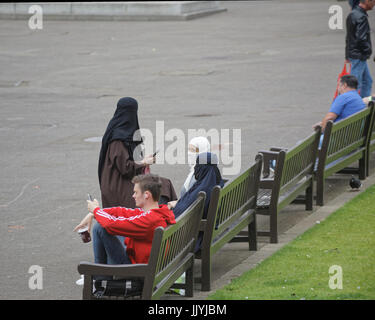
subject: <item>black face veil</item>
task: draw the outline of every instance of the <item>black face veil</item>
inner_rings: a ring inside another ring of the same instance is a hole
[[[99,179],[99,184],[101,180],[101,176],[107,151],[109,144],[115,140],[119,140],[123,142],[125,147],[128,149],[129,155],[131,160],[142,160],[142,155],[140,149],[136,147],[143,142],[141,137],[137,113],[138,109],[138,104],[136,100],[126,96],[118,101],[116,110],[112,118],[109,123],[102,139],[102,144],[99,157],[98,171]]]

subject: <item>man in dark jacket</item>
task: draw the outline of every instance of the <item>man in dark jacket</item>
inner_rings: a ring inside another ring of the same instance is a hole
[[[372,80],[367,63],[367,59],[369,59],[372,53],[372,48],[370,34],[371,30],[369,25],[367,11],[372,10],[375,5],[375,0],[360,0],[359,4],[353,8],[353,9],[349,14],[346,20],[347,33],[346,36],[346,50],[345,54],[346,62],[351,64],[351,74],[357,77],[359,84],[359,88],[361,97],[366,97],[371,94]]]

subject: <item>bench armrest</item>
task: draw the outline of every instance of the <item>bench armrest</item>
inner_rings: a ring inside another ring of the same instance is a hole
[[[272,189],[273,187],[274,180],[273,179],[265,178],[266,179],[261,179],[259,183],[259,189]]]
[[[274,151],[278,152],[282,150],[288,151],[287,150],[289,149],[285,148],[276,147],[272,147],[271,146],[270,151]]]
[[[200,222],[199,231],[205,231],[207,222],[207,219],[202,219]]]
[[[147,274],[148,268],[148,264],[129,264],[117,265],[99,264],[87,262],[81,262],[78,266],[78,273],[86,275],[107,275],[127,277],[143,277]]]

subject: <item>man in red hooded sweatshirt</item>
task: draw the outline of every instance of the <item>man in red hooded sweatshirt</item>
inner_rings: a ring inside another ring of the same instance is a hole
[[[75,231],[88,225],[90,230],[93,218],[97,221],[93,229],[93,243],[95,263],[112,264],[123,264],[148,263],[148,261],[151,250],[154,231],[159,226],[166,228],[168,225],[176,223],[173,212],[165,205],[159,205],[158,202],[160,196],[161,186],[160,180],[157,175],[149,174],[134,177],[132,182],[134,183],[134,190],[133,197],[135,200],[137,208],[133,209],[120,207],[106,208],[101,209],[97,200],[91,201],[87,200],[89,213],[74,230]]]

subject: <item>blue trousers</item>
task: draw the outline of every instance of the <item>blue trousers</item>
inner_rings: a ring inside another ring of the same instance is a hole
[[[367,97],[371,95],[372,83],[373,81],[369,71],[368,65],[366,60],[364,61],[357,59],[350,59],[351,63],[351,75],[357,76],[356,77],[358,81],[358,88],[360,91],[360,95],[362,98]]]
[[[98,223],[95,223],[92,231],[93,241],[94,259],[95,263],[108,264],[132,264],[126,252],[126,247],[124,243],[124,237],[111,235]]]

